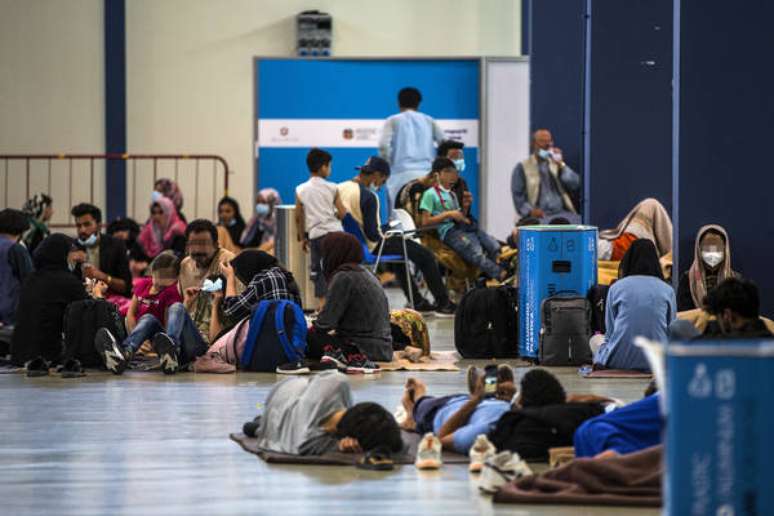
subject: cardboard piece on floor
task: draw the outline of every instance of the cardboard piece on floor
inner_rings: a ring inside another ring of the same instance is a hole
[[[421,356],[418,361],[413,361],[406,358],[402,358],[399,353],[395,353],[395,358],[390,362],[377,362],[381,371],[398,371],[402,370],[411,371],[458,371],[461,369],[455,364],[461,357],[454,351],[446,351],[442,352],[431,352],[430,356]]]
[[[363,454],[332,452],[319,456],[305,456],[275,452],[262,449],[257,446],[257,439],[248,437],[241,433],[235,433],[228,436],[246,451],[256,455],[267,463],[286,464],[327,465],[347,465],[354,466]],[[402,431],[402,437],[407,446],[407,450],[403,454],[393,457],[394,463],[397,465],[414,463],[416,452],[421,436],[415,433]],[[442,457],[444,464],[468,464],[470,460],[467,456],[444,450]]]

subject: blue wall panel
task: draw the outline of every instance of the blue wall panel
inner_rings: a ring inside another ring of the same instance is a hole
[[[590,153],[590,223],[605,228],[614,227],[636,203],[647,197],[656,197],[671,213],[672,189],[671,153],[672,149],[672,0],[591,0],[590,62]]]
[[[770,65],[774,42],[771,22],[774,18],[774,3],[764,0],[746,1],[744,9],[738,9],[727,2],[718,0],[681,0],[680,53],[679,180],[679,201],[680,211],[678,225],[680,271],[686,270],[691,264],[693,239],[700,226],[709,223],[719,223],[728,230],[732,245],[733,267],[760,286],[763,311],[770,316],[774,313],[774,276],[771,265],[774,254],[774,177],[767,150],[774,137],[774,73]]]

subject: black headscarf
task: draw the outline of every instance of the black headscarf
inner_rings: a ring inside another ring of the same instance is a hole
[[[34,262],[36,270],[58,270],[69,271],[67,257],[72,247],[73,243],[72,239],[65,235],[57,233],[51,235],[42,241],[35,250],[34,255]]]
[[[619,278],[635,275],[652,276],[664,280],[660,262],[655,245],[651,240],[645,239],[638,239],[633,242],[621,261],[619,268]]]
[[[325,236],[321,245],[321,251],[323,263],[323,271],[326,281],[330,282],[335,274],[341,271],[348,270],[353,271],[364,270],[358,266],[363,260],[364,256],[362,247],[358,240],[349,233],[341,232],[332,232]]]
[[[278,261],[274,256],[262,251],[249,249],[242,252],[230,262],[235,271],[235,275],[244,285],[248,285],[257,274],[267,269],[278,266]]]

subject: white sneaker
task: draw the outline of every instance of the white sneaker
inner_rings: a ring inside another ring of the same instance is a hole
[[[495,446],[490,442],[485,434],[479,434],[469,452],[470,461],[469,470],[472,473],[480,473],[484,464],[489,458],[497,454]]]
[[[439,469],[442,464],[442,446],[440,441],[433,433],[427,433],[422,438],[419,444],[415,464],[416,468],[421,470],[432,469]]]
[[[519,478],[533,474],[527,463],[520,459],[519,455],[508,451],[503,451],[485,461],[480,481],[479,489],[486,493],[493,494],[499,490],[503,485]]]

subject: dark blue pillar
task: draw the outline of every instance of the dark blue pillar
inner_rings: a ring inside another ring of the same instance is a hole
[[[521,55],[525,56],[530,54],[531,20],[530,18],[531,14],[531,0],[522,0],[521,5]]]
[[[676,180],[679,215],[676,222],[679,249],[679,270],[684,273],[692,262],[694,237],[702,225],[714,223],[724,226],[729,233],[732,253],[732,267],[759,285],[763,314],[774,315],[774,275],[771,270],[774,235],[774,177],[768,151],[774,136],[774,74],[770,65],[774,39],[771,22],[774,17],[774,3],[767,0],[751,0],[738,9],[724,0],[680,0],[677,16],[680,22],[675,34],[675,47],[680,49],[675,74],[679,81],[679,109],[675,121],[678,139]]]
[[[104,0],[104,8],[105,88],[105,147],[107,153],[126,153],[126,47],[125,24],[125,0]],[[121,160],[106,162],[106,223],[126,214],[126,161]]]

